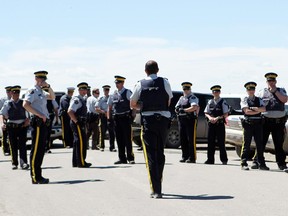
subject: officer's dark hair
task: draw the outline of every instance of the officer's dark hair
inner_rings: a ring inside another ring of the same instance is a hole
[[[149,60],[145,65],[145,70],[148,75],[152,74],[156,74],[159,70],[157,62],[152,60]]]

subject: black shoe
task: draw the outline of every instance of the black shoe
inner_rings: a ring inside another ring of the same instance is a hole
[[[92,164],[90,163],[85,162],[84,166],[82,165],[78,166],[78,168],[87,168],[91,167]]]
[[[12,165],[12,170],[15,170],[19,168],[15,165]]]
[[[208,160],[204,162],[204,164],[208,164],[211,165],[215,163]]]
[[[113,163],[115,164],[127,164],[127,161],[123,161],[119,160],[115,162]]]
[[[110,152],[116,152],[118,150],[114,149],[110,149]]]
[[[151,195],[150,193],[150,198],[159,199],[163,198],[162,197],[162,194],[160,193],[152,193]]]
[[[186,161],[187,160],[182,158],[182,159],[178,161],[181,163],[185,163]]]
[[[26,163],[25,163],[20,167],[24,170],[25,170],[29,169],[29,165]]]
[[[133,159],[132,161],[128,161],[129,164],[135,164],[135,161]]]
[[[241,167],[241,171],[242,170],[248,171],[249,169],[248,165],[242,165]]]
[[[262,170],[270,170],[269,167],[266,166],[266,164],[261,164],[260,166],[259,164],[259,169]]]
[[[286,169],[282,170],[287,173],[288,173],[288,168]]]
[[[196,163],[196,161],[191,159],[188,159],[184,162],[189,163]]]
[[[49,183],[49,179],[47,178],[42,177],[41,180],[37,181],[33,181],[32,179],[32,184],[48,184]]]
[[[279,169],[283,171],[283,170],[287,169],[287,168],[286,164],[282,165],[278,165]]]
[[[45,151],[47,152],[45,153],[52,153],[50,149],[49,149]]]
[[[252,169],[259,169],[259,164],[257,162],[253,162],[251,168]]]
[[[226,164],[229,162],[225,161],[221,163],[224,165],[228,165]]]

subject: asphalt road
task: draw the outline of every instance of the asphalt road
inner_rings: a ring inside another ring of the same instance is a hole
[[[12,171],[10,158],[0,154],[0,216],[72,216],[76,215],[87,216],[101,215],[118,216],[183,215],[223,215],[280,216],[288,215],[288,174],[278,170],[273,155],[266,155],[271,171],[262,171],[256,170],[244,171],[240,170],[240,161],[233,150],[229,150],[229,161],[227,166],[220,164],[218,152],[216,152],[216,165],[203,165],[206,158],[206,148],[200,148],[196,165],[179,163],[182,150],[166,149],[166,163],[163,182],[163,199],[151,199],[147,173],[142,152],[137,151],[136,145],[134,149],[136,165],[114,165],[113,163],[117,158],[117,152],[88,150],[87,161],[93,163],[92,167],[88,169],[72,168],[71,163],[72,149],[57,148],[52,150],[52,154],[46,154],[43,163],[43,175],[51,180],[49,185],[32,185],[29,172],[20,169]]]

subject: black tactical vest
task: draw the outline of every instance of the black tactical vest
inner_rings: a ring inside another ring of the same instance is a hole
[[[79,100],[82,105],[75,113],[76,117],[87,117],[87,107],[84,99],[83,99],[79,96],[77,96]]]
[[[128,89],[125,89],[121,94],[119,98],[113,98],[113,102],[114,112],[115,114],[119,114],[124,113],[130,111],[130,102],[127,98],[127,93]]]
[[[216,104],[213,102],[209,104],[210,112],[209,114],[213,117],[223,116],[222,115],[224,114],[223,111],[222,105],[224,100],[221,98],[219,102]],[[211,98],[210,102],[212,100]]]
[[[8,111],[9,120],[19,120],[26,119],[25,110],[23,107],[23,100],[20,99],[18,102],[19,103],[16,103],[12,101],[9,102],[10,109]]]
[[[285,110],[285,106],[283,102],[282,103],[274,93],[273,96],[275,100],[269,100],[268,105],[267,103],[266,110],[269,111],[283,111]],[[277,88],[278,91],[280,91],[280,88]]]
[[[259,97],[255,97],[254,101],[247,99],[248,108],[249,107],[260,107],[260,101]],[[261,115],[261,113],[257,113],[259,114],[252,115],[248,115],[244,114],[245,117],[260,117]]]
[[[146,80],[144,79],[140,81],[141,83],[141,90],[140,99],[139,99],[142,103],[142,107],[141,112],[148,111],[168,111],[168,104],[169,96],[166,91],[164,85],[164,80],[161,76],[156,79]]]

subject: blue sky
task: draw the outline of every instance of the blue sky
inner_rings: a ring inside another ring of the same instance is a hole
[[[265,86],[264,73],[274,71],[279,74],[278,85],[287,88],[288,72],[287,68],[288,44],[287,11],[288,1],[282,0],[250,0],[234,1],[224,0],[156,1],[108,0],[104,1],[92,0],[0,0],[1,5],[0,10],[0,93],[3,94],[3,88],[7,85],[20,84],[23,88],[33,85],[33,72],[39,70],[48,70],[48,80],[55,90],[64,90],[69,86],[76,86],[78,82],[86,81],[93,87],[100,87],[105,84],[113,85],[114,75],[118,74],[126,77],[126,87],[133,88],[134,84],[145,76],[144,65],[148,60],[153,59],[158,62],[160,67],[159,76],[167,77],[175,90],[181,90],[180,82],[187,81],[193,82],[193,90],[199,92],[209,92],[210,85],[221,84],[223,93],[244,93],[243,84],[249,80],[257,81],[259,89]]]

